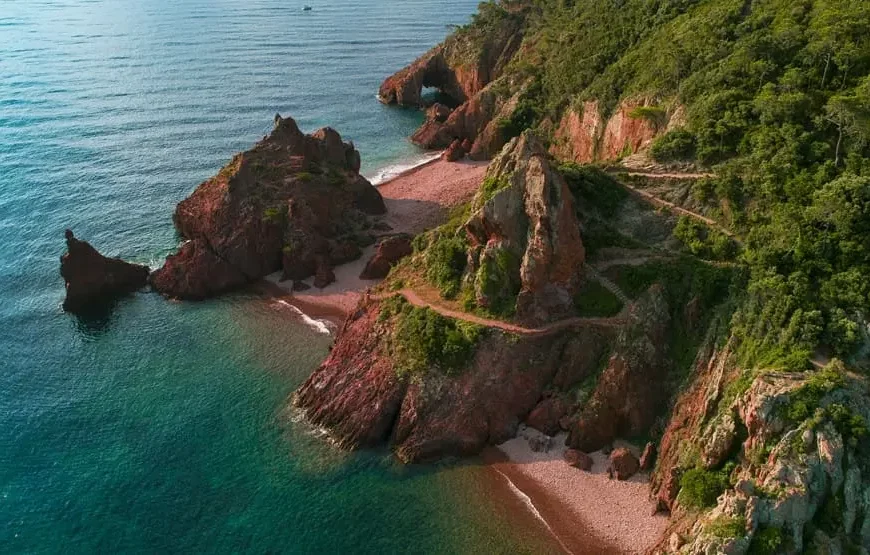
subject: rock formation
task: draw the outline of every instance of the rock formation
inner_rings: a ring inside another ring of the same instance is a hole
[[[640,468],[640,464],[637,458],[626,448],[617,448],[612,451],[609,456],[609,461],[608,474],[613,478],[620,480],[626,480],[636,474]]]
[[[412,136],[412,141],[425,148],[438,149],[446,148],[456,139],[469,141],[473,144],[463,148],[474,159],[487,159],[498,152],[507,139],[498,130],[498,120],[510,116],[516,104],[517,95],[505,97],[490,85],[502,76],[506,67],[517,51],[522,41],[525,19],[522,10],[504,11],[496,23],[485,29],[473,25],[459,30],[408,66],[385,80],[379,89],[379,97],[383,103],[424,107],[423,87],[436,88],[457,106],[452,111],[445,104],[437,103],[427,110],[427,120]]]
[[[598,101],[586,101],[581,106],[568,108],[564,113],[555,131],[551,152],[557,158],[582,163],[588,163],[596,161],[613,161],[634,153],[647,149],[657,136],[676,125],[683,123],[684,115],[681,106],[668,110],[662,109],[654,104],[653,99],[627,99],[619,104],[609,118],[604,119]]]
[[[66,230],[65,234],[67,251],[61,258],[61,267],[60,272],[65,282],[66,295],[63,305],[64,310],[74,313],[82,313],[93,307],[104,306],[119,296],[138,290],[147,284],[149,270],[147,266],[128,263],[118,258],[106,258],[87,242],[75,238],[72,230]]]
[[[390,442],[401,460],[409,462],[434,460],[445,456],[474,454],[487,445],[496,444],[513,437],[521,420],[538,404],[543,392],[559,370],[589,363],[569,356],[602,338],[593,327],[576,329],[546,336],[512,337],[495,330],[488,331],[480,341],[464,369],[457,375],[447,375],[434,368],[414,378],[397,372],[391,352],[393,321],[380,317],[383,302],[371,300],[363,303],[345,323],[328,358],[296,392],[294,401],[313,423],[326,427],[341,444],[347,447],[370,446]],[[585,374],[595,370],[591,368],[569,368],[572,373]]]
[[[366,230],[369,226],[367,215],[385,213],[385,206],[379,192],[359,174],[360,158],[352,144],[343,142],[336,131],[326,127],[310,135],[303,134],[292,119],[276,116],[273,132],[249,150],[238,155],[215,176],[204,182],[186,199],[179,203],[173,218],[178,231],[187,241],[176,254],[169,257],[164,267],[151,274],[153,287],[167,296],[188,299],[201,299],[227,291],[282,269],[284,279],[300,280],[316,274],[320,284],[328,282],[333,266],[360,256],[360,245],[371,243]]]
[[[474,211],[464,227],[470,244],[468,278],[472,283],[478,304],[484,307],[493,304],[493,295],[502,295],[512,282],[517,284],[516,311],[517,319],[533,326],[573,314],[573,298],[580,284],[581,271],[585,260],[585,251],[580,235],[573,197],[561,175],[551,167],[546,150],[530,131],[510,142],[490,165],[484,184],[474,201]]]
[[[564,453],[564,460],[570,465],[581,470],[588,471],[592,469],[594,461],[589,455],[578,450],[572,449],[566,449]]]
[[[405,257],[412,253],[411,236],[404,234],[399,234],[382,239],[378,244],[376,252],[367,263],[359,278],[369,280],[382,279],[387,276],[392,266]]]
[[[669,392],[666,388],[665,381],[669,367],[669,359],[667,335],[670,321],[670,315],[663,288],[659,285],[654,285],[631,308],[629,325],[620,330],[613,353],[592,394],[582,411],[578,420],[570,431],[568,442],[569,446],[585,451],[596,451],[619,437],[630,437],[647,433],[660,413],[662,404],[667,400]]]

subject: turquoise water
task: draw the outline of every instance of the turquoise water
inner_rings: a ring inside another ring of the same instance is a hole
[[[64,228],[69,227],[106,253],[153,265],[178,244],[170,218],[174,205],[238,151],[248,147],[268,130],[275,111],[295,117],[306,130],[329,124],[360,147],[367,175],[420,155],[404,139],[420,120],[420,113],[382,107],[373,97],[381,79],[442,38],[450,24],[464,23],[475,8],[476,0],[381,2],[373,0],[308,0],[314,10],[302,13],[300,3],[274,0],[1,0],[0,5],[0,467],[0,552],[174,552],[409,553],[542,552],[553,546],[532,527],[517,527],[504,500],[495,499],[485,473],[475,463],[402,468],[385,452],[343,453],[286,410],[288,395],[324,357],[332,338],[306,325],[286,306],[243,293],[200,304],[173,303],[147,292],[122,300],[105,319],[82,321],[59,310],[64,288],[57,271]]]

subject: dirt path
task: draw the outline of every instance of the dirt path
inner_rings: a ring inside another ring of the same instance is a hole
[[[400,295],[411,304],[420,308],[428,308],[443,316],[479,325],[484,327],[495,328],[510,333],[525,335],[545,335],[557,332],[567,328],[587,326],[612,327],[617,327],[626,323],[628,319],[620,317],[600,318],[576,317],[564,319],[538,328],[530,328],[498,320],[485,318],[466,312],[454,310],[426,300],[419,296],[415,291],[406,288],[388,294],[372,295],[374,299],[382,300],[395,295]]]

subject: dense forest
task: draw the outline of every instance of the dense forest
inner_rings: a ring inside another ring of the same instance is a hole
[[[622,0],[594,1],[542,0],[530,3],[483,3],[473,22],[459,33],[484,33],[505,18],[524,18],[526,37],[508,72],[514,88],[524,83],[526,93],[504,126],[512,135],[532,126],[545,137],[566,108],[594,98],[605,112],[614,110],[621,99],[641,96],[655,100],[637,116],[653,118],[668,106],[681,105],[686,111],[686,124],[657,138],[650,151],[658,161],[689,160],[716,176],[700,180],[691,191],[696,199],[712,206],[720,221],[745,240],[740,257],[748,268],[731,330],[740,340],[744,364],[803,367],[816,351],[860,363],[867,353],[867,310],[870,305],[870,179],[870,4],[857,0],[658,0]]]

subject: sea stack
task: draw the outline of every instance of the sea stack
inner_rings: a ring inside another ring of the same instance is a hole
[[[63,304],[64,310],[74,313],[80,313],[94,307],[107,304],[119,296],[130,293],[146,286],[150,269],[146,266],[129,263],[117,258],[105,257],[86,241],[76,239],[72,231],[67,229],[65,234],[68,251],[61,257],[61,276],[65,279],[66,297]]]

